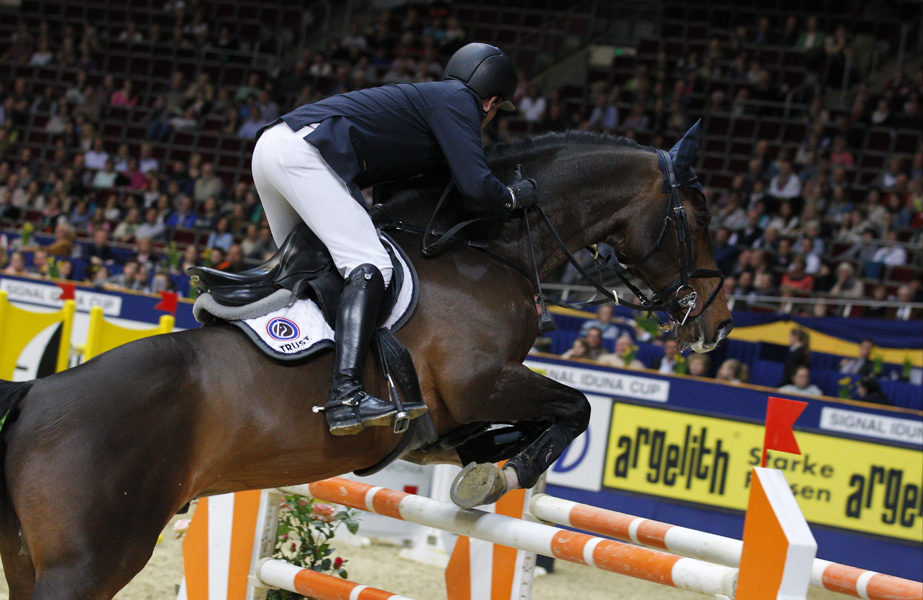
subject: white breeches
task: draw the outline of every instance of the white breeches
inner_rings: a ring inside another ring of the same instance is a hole
[[[316,148],[303,139],[316,125],[309,125],[294,133],[285,123],[280,123],[262,133],[256,144],[252,158],[252,175],[275,242],[279,246],[300,221],[304,221],[328,249],[339,272],[345,277],[356,267],[364,263],[371,263],[381,271],[386,285],[390,282],[393,268],[389,255],[382,245],[368,213],[351,195],[347,185],[329,166]]]

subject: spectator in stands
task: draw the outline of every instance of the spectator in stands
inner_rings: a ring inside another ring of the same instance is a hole
[[[637,369],[644,369],[645,367],[636,357],[637,347],[629,335],[623,334],[616,340],[614,352],[600,355],[597,360],[600,364],[622,368]]]
[[[215,230],[210,233],[207,242],[207,246],[211,248],[218,248],[227,253],[233,243],[233,236],[229,230],[229,221],[227,217],[219,217],[215,225]]]
[[[730,358],[724,361],[719,368],[715,377],[718,380],[733,383],[747,383],[749,379],[749,370],[746,364],[737,359]]]
[[[851,168],[854,166],[854,159],[852,154],[847,147],[845,138],[841,136],[837,136],[834,140],[829,158],[830,164],[838,167]]]
[[[885,405],[892,405],[892,403],[883,392],[877,379],[871,376],[863,376],[856,385],[857,399],[861,401]]]
[[[781,199],[792,199],[801,195],[801,182],[797,175],[792,171],[791,163],[786,160],[780,162],[779,169],[779,173],[771,179],[769,191],[769,195]]]
[[[126,281],[124,287],[129,290],[146,293],[151,293],[150,282],[150,272],[148,267],[142,264],[139,264],[132,279]]]
[[[144,222],[137,227],[134,233],[139,242],[142,239],[162,241],[165,236],[166,229],[157,208],[152,206],[146,210]]]
[[[897,289],[896,299],[902,305],[888,309],[886,318],[903,321],[912,320],[918,320],[923,318],[923,310],[911,306],[914,294],[913,288],[907,284],[901,284]]]
[[[161,142],[167,139],[172,129],[170,124],[171,114],[167,109],[165,97],[159,96],[155,98],[150,112],[145,120],[146,128],[146,139],[156,142]],[[142,169],[144,164],[142,160]]]
[[[860,341],[858,352],[858,357],[851,359],[843,359],[840,363],[839,372],[847,374],[856,374],[864,376],[871,375],[875,369],[874,361],[871,357],[871,353],[874,348],[874,343],[870,338],[865,338]]]
[[[814,15],[807,17],[805,29],[800,35],[796,44],[797,48],[805,50],[819,49],[824,47],[825,43],[825,34],[817,29],[817,17]]]
[[[127,260],[122,268],[122,272],[113,274],[108,277],[105,284],[107,287],[122,288],[127,289],[132,283],[138,268],[138,264],[136,260],[132,259]]]
[[[168,121],[171,131],[185,132],[192,131],[198,128],[199,124],[195,108],[191,106],[184,109],[181,115],[173,115]]]
[[[597,318],[585,321],[581,327],[581,334],[587,336],[591,328],[599,329],[604,340],[614,340],[622,334],[628,331],[628,328],[618,323],[613,320],[613,306],[608,303],[604,304],[600,304],[597,310]]]
[[[7,275],[23,277],[29,275],[29,272],[26,268],[26,262],[24,252],[16,250],[10,256],[9,262],[5,267],[2,272]]]
[[[804,395],[819,396],[824,395],[819,387],[810,382],[810,368],[804,364],[796,368],[793,374],[791,383],[784,385],[779,388],[780,392],[800,394]]]
[[[136,241],[134,247],[135,252],[134,259],[139,265],[145,268],[150,272],[155,269],[160,259],[156,251],[150,238],[136,235]]]
[[[98,228],[93,233],[92,242],[83,247],[82,257],[88,263],[92,265],[110,265],[115,262],[115,256],[109,244],[109,234],[104,228]]]
[[[787,291],[796,293],[801,292],[804,296],[811,291],[814,284],[814,277],[805,271],[806,265],[805,256],[801,255],[795,256],[789,269],[782,277],[780,285],[782,291]]]
[[[888,298],[887,287],[882,284],[874,286],[871,299],[877,302],[874,304],[867,306],[862,314],[863,318],[875,318],[882,319],[887,317],[888,308],[883,304]]]
[[[28,268],[29,273],[35,276],[42,277],[47,277],[49,268],[49,259],[47,254],[43,249],[39,248],[33,252],[31,264]]]
[[[587,357],[592,360],[596,360],[606,351],[603,345],[603,340],[601,328],[596,327],[591,327],[586,330],[585,338],[588,346]]]
[[[678,359],[682,359],[679,350],[679,342],[674,338],[666,338],[663,345],[664,352],[663,356],[653,361],[649,368],[662,373],[671,373],[676,372],[677,363]]]
[[[197,202],[201,202],[210,196],[217,196],[221,193],[223,186],[223,182],[214,172],[214,168],[212,162],[205,162],[202,166],[202,171],[200,176],[195,180],[194,187],[194,198]]]
[[[777,43],[777,35],[771,29],[769,18],[768,16],[759,16],[756,29],[748,39],[748,43],[756,45],[773,45]]]
[[[188,195],[182,194],[179,197],[179,202],[177,210],[171,213],[167,218],[165,222],[166,226],[172,229],[178,228],[191,229],[195,226],[196,215],[192,200]]]
[[[114,168],[114,163],[112,159],[107,157],[105,161],[102,169],[96,172],[91,183],[92,187],[99,189],[106,189],[115,187],[118,174]]]
[[[619,112],[617,104],[619,92],[617,87],[612,89],[607,96],[601,93],[597,96],[596,103],[589,117],[588,122],[589,127],[598,130],[609,132],[613,131],[618,126],[619,116]]]
[[[870,183],[870,187],[874,188],[882,192],[887,192],[893,190],[898,178],[902,173],[902,157],[898,155],[892,155],[887,162],[886,168]]]
[[[263,122],[270,122],[276,119],[279,115],[279,106],[273,99],[267,89],[264,89],[260,91],[258,99],[258,106],[262,115]]]
[[[700,377],[709,377],[710,367],[710,360],[709,356],[705,354],[692,353],[686,358],[687,362],[687,371],[689,375]]]
[[[648,131],[649,121],[647,116],[644,112],[643,106],[639,103],[635,103],[632,107],[630,115],[625,119],[621,125],[622,129],[633,131]]]
[[[91,149],[84,153],[84,165],[87,169],[98,170],[104,169],[109,159],[109,153],[105,151],[102,137],[98,137],[93,140]]]
[[[147,173],[151,171],[159,171],[159,161],[153,157],[151,144],[144,143],[140,145],[139,154],[139,163],[140,169],[143,173]]]
[[[739,195],[736,191],[729,191],[725,197],[725,205],[720,210],[717,216],[717,221],[720,226],[731,231],[737,231],[743,229],[747,226],[747,213],[741,206],[741,199]]]
[[[29,107],[30,114],[53,115],[58,111],[58,101],[56,96],[54,87],[50,85],[46,85],[43,90],[43,93],[35,98]]]
[[[903,265],[907,263],[907,250],[899,243],[897,231],[892,229],[885,234],[885,243],[880,249],[876,251],[872,258],[872,262],[887,265]]]
[[[760,210],[754,208],[747,211],[747,221],[745,227],[738,231],[733,238],[736,245],[741,245],[746,247],[750,247],[763,235],[763,229],[759,224],[763,216]]]
[[[720,270],[726,274],[731,273],[738,255],[738,251],[736,247],[729,242],[731,234],[728,228],[723,226],[718,228],[714,235],[714,248],[716,261]]]
[[[861,298],[864,294],[864,287],[862,281],[855,277],[855,269],[850,262],[841,262],[838,266],[835,273],[836,279],[829,291],[831,295],[839,297],[850,298]]]
[[[795,214],[792,208],[792,202],[789,200],[785,200],[779,203],[779,212],[770,221],[768,227],[773,227],[783,236],[792,236],[800,229],[801,219],[799,215]]]
[[[801,366],[810,367],[810,336],[808,332],[802,329],[796,327],[791,329],[789,351],[784,360],[783,384],[792,383],[796,368]]]
[[[260,109],[254,106],[251,110],[248,118],[240,127],[237,133],[238,137],[251,140],[255,139],[257,133],[265,124]]]
[[[210,196],[201,204],[198,216],[195,221],[195,228],[201,230],[210,230],[214,228],[217,222],[219,215],[217,200],[214,196]]]
[[[783,29],[777,40],[778,45],[789,47],[796,45],[801,36],[798,27],[798,20],[796,16],[791,15],[786,18]]]
[[[132,108],[137,105],[138,99],[133,90],[133,84],[131,80],[126,78],[121,87],[113,92],[109,101],[110,106],[119,107]]]
[[[134,236],[136,231],[141,225],[141,220],[140,211],[136,207],[128,210],[124,221],[118,224],[113,232],[113,238],[120,242],[126,242],[131,240]]]
[[[798,252],[804,260],[804,270],[806,274],[813,275],[817,274],[820,270],[822,262],[814,244],[814,240],[808,237],[802,237],[798,242]]]
[[[54,241],[45,246],[45,252],[52,256],[65,256],[69,257],[74,251],[74,231],[72,227],[66,223],[60,222],[55,226],[54,235]]]
[[[525,121],[532,123],[539,123],[544,117],[547,105],[546,99],[540,94],[532,83],[527,83],[526,90],[521,99],[517,102],[517,106]],[[617,120],[617,111],[616,113],[616,122]]]
[[[251,72],[248,76],[247,83],[239,86],[235,93],[234,99],[238,104],[243,103],[247,100],[248,96],[258,96],[260,89],[260,75],[256,72]],[[316,77],[322,75],[318,72],[313,71],[310,73]],[[321,61],[323,61],[323,56],[320,55]]]

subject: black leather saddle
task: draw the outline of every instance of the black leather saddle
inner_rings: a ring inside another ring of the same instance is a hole
[[[291,292],[291,302],[301,298],[310,298],[316,302],[330,325],[334,326],[337,303],[344,279],[336,269],[328,250],[320,240],[304,223],[299,223],[287,237],[279,249],[262,265],[237,273],[232,273],[206,267],[192,267],[186,270],[192,282],[201,292],[207,292],[221,305],[232,307],[241,307],[263,299],[282,289]],[[403,283],[403,272],[389,244],[384,244],[396,269],[383,301],[382,314],[386,317]]]

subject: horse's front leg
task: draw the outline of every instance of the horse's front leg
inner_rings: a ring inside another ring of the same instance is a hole
[[[581,392],[532,371],[521,364],[508,364],[503,368],[490,397],[488,418],[479,415],[482,420],[497,422],[531,422],[523,430],[536,432],[518,445],[521,449],[512,455],[502,471],[490,463],[477,464],[472,462],[457,477],[452,489],[452,500],[461,507],[470,507],[494,502],[507,491],[519,487],[528,488],[533,486],[539,478],[558,458],[572,441],[588,427],[590,413],[590,404]],[[548,424],[537,430],[533,428],[536,423]]]

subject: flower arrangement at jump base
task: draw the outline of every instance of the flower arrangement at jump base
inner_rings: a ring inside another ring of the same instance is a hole
[[[274,557],[281,558],[294,565],[322,573],[334,574],[347,579],[347,571],[343,566],[346,561],[341,557],[334,556],[334,549],[330,546],[330,541],[340,526],[344,525],[350,533],[355,534],[358,530],[358,512],[351,509],[338,510],[331,505],[297,495],[290,495],[285,497],[280,509]],[[303,598],[298,594],[283,590],[271,590],[268,595],[269,600],[296,600]]]

